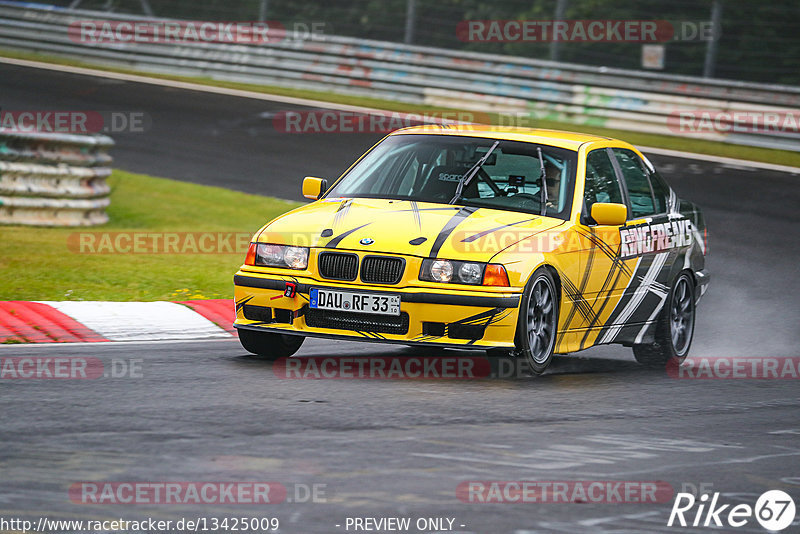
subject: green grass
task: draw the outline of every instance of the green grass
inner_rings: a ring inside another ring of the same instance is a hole
[[[198,78],[174,75],[152,74],[136,70],[98,65],[62,56],[0,49],[0,56],[46,62],[64,65],[92,68],[114,72],[149,76],[154,78],[174,80],[249,91],[260,93],[294,97],[394,111],[432,112],[459,111],[455,109],[445,110],[439,107],[412,105],[395,101],[346,95],[329,92],[298,89],[223,81],[206,78]],[[562,130],[578,131],[622,139],[635,145],[654,147],[777,164],[800,167],[800,153],[790,151],[751,147],[681,137],[642,133],[592,126],[545,120],[528,121],[524,126]],[[490,115],[496,123],[498,117]]]
[[[183,232],[245,233],[244,241],[270,219],[299,205],[293,202],[119,171],[114,171],[108,182],[112,185],[111,205],[107,210],[111,222],[102,226],[87,228],[40,228],[16,226],[0,226],[0,300],[98,300],[135,301],[232,298],[232,275],[244,260],[244,251],[205,254],[191,252],[188,246],[182,253],[143,254],[125,253],[95,254],[79,252],[80,232],[149,232],[160,233]],[[93,242],[99,246],[99,238]]]

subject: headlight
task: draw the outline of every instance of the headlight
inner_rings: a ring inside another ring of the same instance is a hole
[[[285,247],[277,245],[265,244],[258,244],[256,251],[256,265],[281,266],[285,266],[284,257]]]
[[[459,269],[458,274],[459,279],[462,283],[469,284],[477,284],[481,282],[482,278],[483,270],[482,266],[476,263],[463,263]]]
[[[453,264],[448,260],[437,260],[432,262],[430,269],[430,274],[434,281],[443,282],[450,282],[453,274]]]
[[[308,263],[309,249],[302,247],[287,247],[284,251],[283,260],[287,266],[293,269],[305,269]]]
[[[309,249],[305,247],[298,247],[281,245],[258,243],[251,243],[248,252],[245,264],[250,265],[287,268],[299,270],[306,269],[308,264]]]
[[[444,283],[453,283],[473,285],[479,285],[482,283],[485,264],[472,262],[465,262],[442,259],[424,259],[422,265],[421,271],[419,277],[421,280]]]

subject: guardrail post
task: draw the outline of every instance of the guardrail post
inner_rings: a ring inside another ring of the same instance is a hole
[[[721,20],[723,8],[723,4],[722,0],[713,0],[711,15],[712,33],[711,38],[708,42],[705,57],[703,75],[704,78],[713,78],[715,71],[716,61],[718,46],[721,30]]]
[[[416,0],[407,0],[407,6],[405,30],[404,41],[407,45],[413,43],[415,30],[416,10]]]
[[[557,0],[557,2],[554,17],[554,21],[559,21],[564,20],[568,0]],[[553,61],[559,61],[560,55],[561,43],[554,38],[550,45],[550,59]]]

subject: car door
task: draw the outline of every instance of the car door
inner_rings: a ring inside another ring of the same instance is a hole
[[[579,331],[578,349],[593,345],[597,334],[604,326],[632,275],[633,261],[620,259],[620,227],[599,225],[590,217],[592,205],[597,202],[627,204],[625,193],[612,154],[608,148],[598,148],[587,153],[582,216],[580,222],[573,227],[579,238],[582,273],[571,287],[564,286],[565,293],[576,303],[566,317],[565,327]]]

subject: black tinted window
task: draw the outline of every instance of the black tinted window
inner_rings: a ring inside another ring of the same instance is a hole
[[[647,170],[638,156],[634,152],[624,149],[613,149],[620,166],[624,178],[626,183],[631,206],[631,217],[636,218],[655,214],[656,210]]]
[[[650,179],[656,203],[656,213],[664,213],[668,211],[668,201],[670,194],[670,189],[661,176],[657,173],[650,173]]]
[[[584,196],[587,214],[591,214],[591,207],[595,202],[610,203],[623,203],[620,186],[612,164],[606,149],[598,149],[589,153],[587,157],[586,171],[585,192]]]

